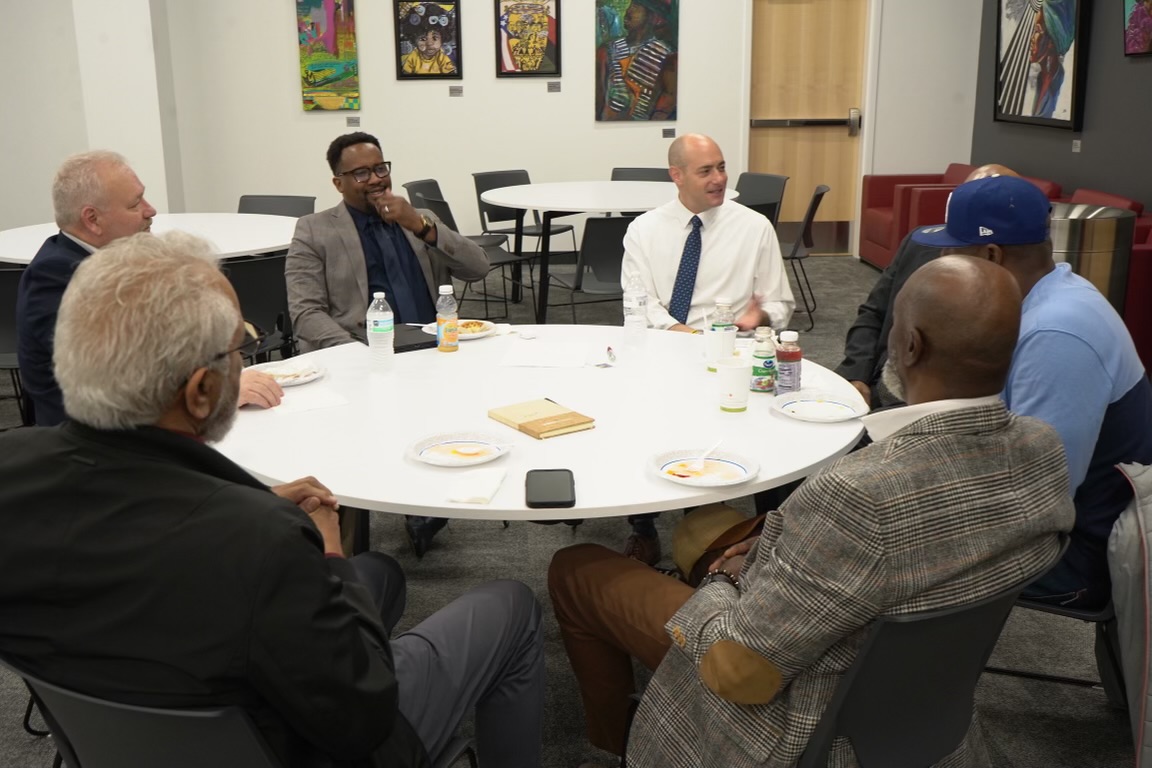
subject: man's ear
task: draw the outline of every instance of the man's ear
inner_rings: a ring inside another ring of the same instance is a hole
[[[913,328],[908,331],[902,343],[902,352],[900,358],[900,362],[907,368],[915,366],[923,355],[925,351],[923,334],[917,328]]]
[[[996,244],[987,244],[981,247],[979,254],[979,258],[993,262],[999,266],[1003,266],[1004,257],[1002,248]]]
[[[679,186],[683,180],[683,169],[675,166],[669,166],[669,175],[672,181]]]
[[[204,367],[196,370],[189,378],[184,388],[183,393],[184,406],[189,415],[197,422],[203,422],[210,416],[220,396],[222,376],[217,371]]]
[[[81,210],[79,218],[79,224],[85,230],[97,236],[101,233],[101,227],[99,221],[99,211],[95,206],[89,205],[85,205]]]

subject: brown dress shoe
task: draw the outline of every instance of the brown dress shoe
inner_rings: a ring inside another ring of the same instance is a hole
[[[649,565],[654,565],[661,559],[661,550],[659,536],[648,537],[633,533],[628,537],[623,553],[627,557],[643,562]]]

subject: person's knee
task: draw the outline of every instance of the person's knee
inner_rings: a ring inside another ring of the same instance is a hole
[[[557,595],[565,593],[571,582],[571,576],[580,564],[596,557],[599,553],[609,551],[599,544],[583,543],[563,548],[555,553],[550,563],[548,571],[548,588],[554,602]]]

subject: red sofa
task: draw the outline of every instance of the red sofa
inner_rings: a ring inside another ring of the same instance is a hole
[[[1094,205],[1111,207],[1133,211],[1138,217],[1142,214],[1144,207],[1141,202],[1128,198],[1101,191],[1080,188],[1062,202],[1074,204]]]
[[[901,240],[912,228],[909,222],[909,210],[910,198],[914,188],[929,185],[942,185],[953,187],[962,182],[976,167],[967,164],[951,163],[943,174],[864,175],[862,187],[860,226],[860,258],[880,268],[887,266]]]
[[[1138,224],[1129,263],[1128,280],[1123,318],[1146,370],[1152,372],[1152,222],[1144,221]]]

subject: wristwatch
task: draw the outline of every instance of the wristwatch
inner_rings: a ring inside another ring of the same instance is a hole
[[[415,233],[417,238],[423,240],[426,236],[434,227],[434,223],[426,216],[422,214],[421,218],[422,224],[422,228]]]

